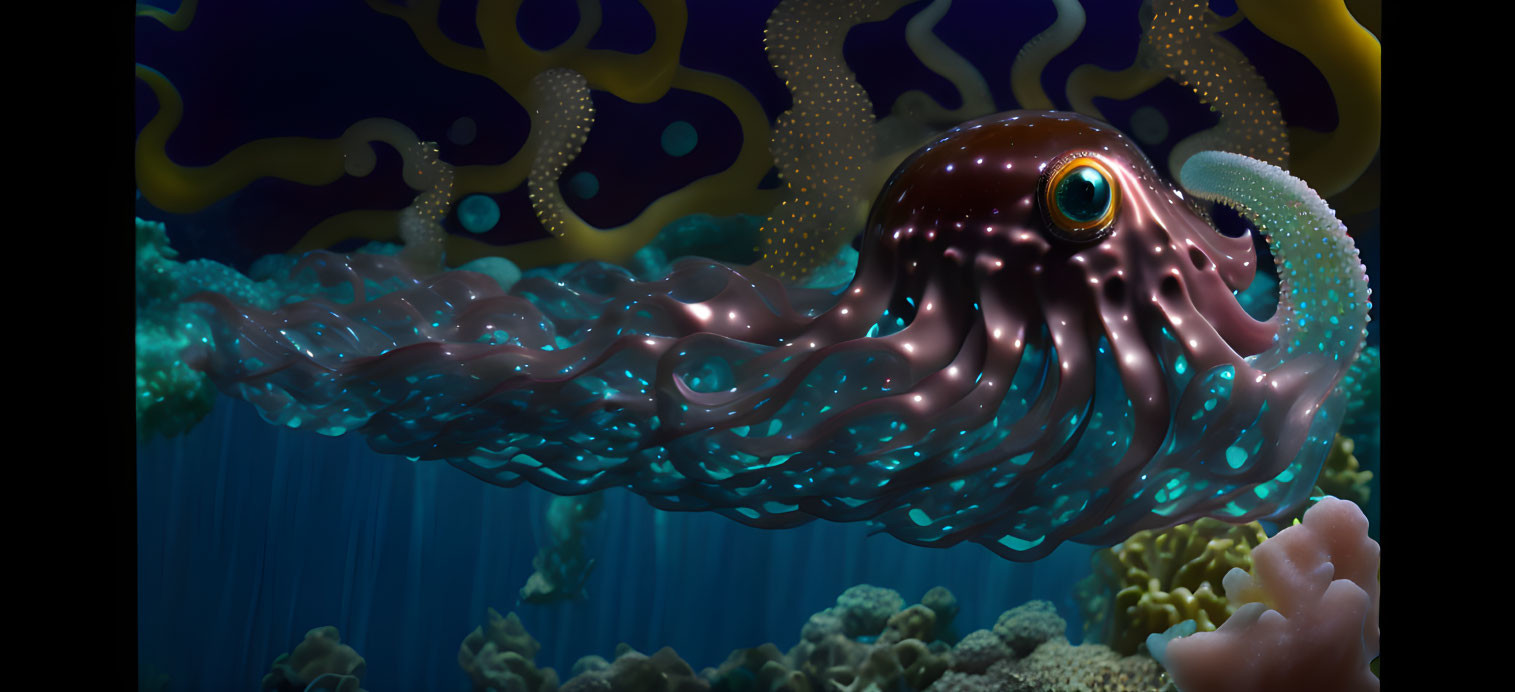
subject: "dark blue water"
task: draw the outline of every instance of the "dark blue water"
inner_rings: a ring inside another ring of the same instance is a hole
[[[909,546],[855,524],[814,523],[784,532],[752,529],[715,515],[660,512],[625,491],[607,496],[596,542],[598,565],[588,584],[589,599],[551,606],[516,605],[517,592],[530,574],[549,494],[531,487],[505,489],[482,483],[442,463],[415,463],[374,453],[356,436],[333,438],[270,427],[245,403],[222,398],[215,412],[186,436],[138,447],[139,662],[169,675],[171,689],[255,689],[275,657],[290,650],[310,628],[332,624],[367,661],[366,690],[468,689],[456,657],[463,638],[484,620],[486,607],[518,612],[527,630],[543,644],[537,665],[555,667],[565,680],[573,661],[590,653],[610,658],[620,641],[647,653],[670,645],[697,670],[722,663],[732,650],[773,642],[785,651],[796,643],[807,616],[830,605],[846,587],[865,582],[896,589],[911,604],[937,584],[951,588],[963,608],[956,621],[960,633],[991,627],[999,613],[1032,598],[1052,600],[1070,623],[1069,638],[1079,640],[1071,583],[1087,573],[1091,548],[1069,544],[1038,564],[1012,564],[973,544],[940,550]]]

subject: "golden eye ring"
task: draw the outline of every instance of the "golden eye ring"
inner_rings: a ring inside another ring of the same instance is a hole
[[[1064,156],[1048,167],[1042,181],[1041,206],[1049,227],[1058,236],[1074,242],[1090,242],[1104,237],[1113,223],[1120,205],[1121,193],[1119,182],[1107,164],[1091,154],[1077,153]]]

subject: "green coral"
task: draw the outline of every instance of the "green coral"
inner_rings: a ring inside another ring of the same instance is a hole
[[[1370,483],[1374,475],[1371,471],[1360,470],[1358,459],[1354,456],[1355,445],[1352,439],[1341,435],[1336,435],[1317,482],[1317,487],[1321,493],[1353,501],[1365,509],[1371,496]]]
[[[177,253],[169,244],[164,224],[140,219],[136,220],[135,247],[136,357],[135,362],[137,433],[143,439],[156,435],[172,436],[183,433],[208,414],[213,404],[215,393],[203,374],[190,368],[182,359],[183,350],[196,341],[208,337],[208,330],[199,318],[181,305],[183,290],[181,283],[185,265],[175,260]]]
[[[1380,374],[1380,348],[1376,346],[1367,346],[1362,351],[1344,376],[1340,386],[1346,392],[1347,399],[1346,419],[1354,420],[1369,413],[1376,414],[1380,406],[1381,379]]]
[[[210,333],[202,312],[184,301],[199,292],[218,292],[238,304],[266,310],[319,293],[338,300],[351,300],[351,287],[345,284],[322,289],[313,276],[291,277],[296,258],[279,255],[267,256],[253,265],[251,274],[265,280],[255,280],[226,265],[203,259],[180,262],[163,223],[136,218],[135,223],[135,264],[136,404],[138,437],[145,440],[155,435],[172,436],[186,432],[210,412],[216,393],[206,377],[182,359],[187,347],[210,343]],[[383,247],[363,248],[362,252],[380,253]],[[373,286],[380,294],[387,287]]]
[[[1195,619],[1199,631],[1213,631],[1235,611],[1225,596],[1222,579],[1232,568],[1251,569],[1251,551],[1267,538],[1259,522],[1233,526],[1214,519],[1203,518],[1193,523],[1176,526],[1159,532],[1141,531],[1115,546],[1097,551],[1092,559],[1093,574],[1076,585],[1075,594],[1083,614],[1086,640],[1107,645],[1122,656],[1138,653],[1149,634],[1160,633],[1184,620]]]

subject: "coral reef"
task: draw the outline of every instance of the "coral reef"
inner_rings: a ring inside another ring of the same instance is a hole
[[[1161,669],[1153,660],[1145,656],[1122,656],[1104,646],[1087,644],[1073,647],[1065,638],[1059,637],[1040,645],[1030,656],[1012,666],[1009,673],[1021,685],[1021,689],[1069,691],[1095,690],[1118,692],[1161,689],[1164,685],[1164,677]]]
[[[192,369],[181,357],[186,348],[209,338],[209,330],[200,314],[182,304],[185,298],[196,291],[207,290],[234,296],[250,304],[270,307],[280,291],[270,284],[259,284],[218,263],[205,260],[177,262],[178,253],[170,245],[164,223],[135,218],[135,357],[137,430],[139,438],[180,435],[208,414],[213,405],[216,391],[204,374]]]
[[[332,690],[336,692],[362,692],[360,685],[366,671],[366,662],[350,646],[341,644],[338,630],[331,626],[313,628],[305,636],[304,640],[289,653],[280,655],[273,663],[270,671],[262,680],[260,689],[265,691],[288,692],[307,692],[313,690]]]
[[[1086,640],[1107,645],[1122,655],[1137,654],[1149,634],[1162,632],[1185,620],[1195,620],[1202,631],[1212,631],[1232,615],[1234,607],[1226,601],[1222,578],[1233,568],[1250,569],[1253,551],[1267,538],[1261,525],[1255,522],[1237,526],[1207,518],[1161,531],[1140,531],[1116,546],[1097,551],[1092,558],[1093,574],[1078,583],[1075,590],[1083,615]]]
[[[865,634],[855,637],[842,633],[838,606],[813,615],[802,630],[800,642],[785,655],[773,644],[734,651],[721,666],[701,671],[714,692],[922,691],[943,692],[1051,692],[1055,690],[1156,691],[1166,682],[1160,667],[1149,656],[1122,656],[1101,645],[1071,646],[1063,636],[1066,625],[1049,602],[1034,601],[1001,614],[995,630],[974,630],[951,648],[943,641],[912,637],[939,623],[935,610],[925,603],[895,611],[875,640]],[[898,595],[886,589],[854,587],[846,593],[848,604],[868,604],[862,609],[880,613],[894,604]],[[938,607],[950,602],[954,611],[957,603],[945,589],[933,589],[925,600]]]
[[[719,668],[706,668],[701,674],[717,692],[772,692],[779,690],[798,692],[888,690],[924,690],[944,674],[953,660],[947,643],[929,639],[938,626],[937,611],[955,616],[956,600],[947,589],[938,587],[928,592],[930,605],[917,603],[905,609],[903,599],[894,590],[868,585],[857,585],[846,590],[837,600],[837,605],[812,615],[801,629],[801,640],[784,655],[772,644],[734,651]]]
[[[588,553],[590,531],[603,506],[604,499],[601,492],[578,496],[559,496],[550,501],[546,512],[547,532],[546,540],[532,561],[534,571],[520,591],[521,599],[527,603],[540,604],[584,597],[584,585],[593,569],[595,561]]]
[[[1225,591],[1235,612],[1218,630],[1174,638],[1157,633],[1148,638],[1148,647],[1183,692],[1289,690],[1378,691],[1380,682],[1369,666],[1379,652],[1379,544],[1367,536],[1368,520],[1356,503],[1328,496],[1309,509],[1301,523],[1284,529],[1252,551],[1252,570],[1232,569],[1224,578]]]
[[[932,692],[1120,692],[1133,691],[1155,692],[1165,685],[1165,676],[1155,661],[1144,655],[1123,656],[1100,644],[1071,645],[1063,635],[1067,625],[1047,601],[1033,601],[1001,614],[994,631],[978,630],[965,637],[952,651],[951,669],[931,687]]]
[[[459,665],[468,676],[477,692],[492,690],[499,692],[556,692],[559,686],[558,676],[552,668],[539,669],[533,661],[541,645],[526,631],[514,611],[503,617],[493,608],[488,608],[486,625],[477,628],[467,636],[460,646],[458,658]]]
[[[562,685],[559,692],[707,692],[711,684],[695,675],[693,669],[670,648],[665,647],[650,656],[638,652],[623,643],[617,650],[615,659],[609,663],[598,657],[585,657],[574,665],[575,676]]]

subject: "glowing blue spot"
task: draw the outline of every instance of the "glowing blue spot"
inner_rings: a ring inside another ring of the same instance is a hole
[[[580,171],[571,177],[568,182],[569,189],[573,194],[582,199],[590,199],[596,196],[600,188],[600,184],[596,176],[587,171]]]
[[[1033,541],[1027,541],[1013,536],[1005,535],[998,542],[1014,551],[1023,551],[1034,547],[1045,541],[1045,536],[1042,536]]]
[[[1226,459],[1229,466],[1233,469],[1240,469],[1246,462],[1248,455],[1245,450],[1235,446],[1229,446],[1226,452]]]
[[[664,130],[661,137],[661,145],[666,154],[676,157],[681,157],[691,152],[696,146],[698,139],[697,131],[690,123],[680,120],[669,124]]]
[[[485,195],[475,194],[467,197],[458,205],[457,212],[458,220],[465,229],[474,233],[483,233],[489,231],[498,224],[500,217],[500,210],[498,204],[491,198]]]

